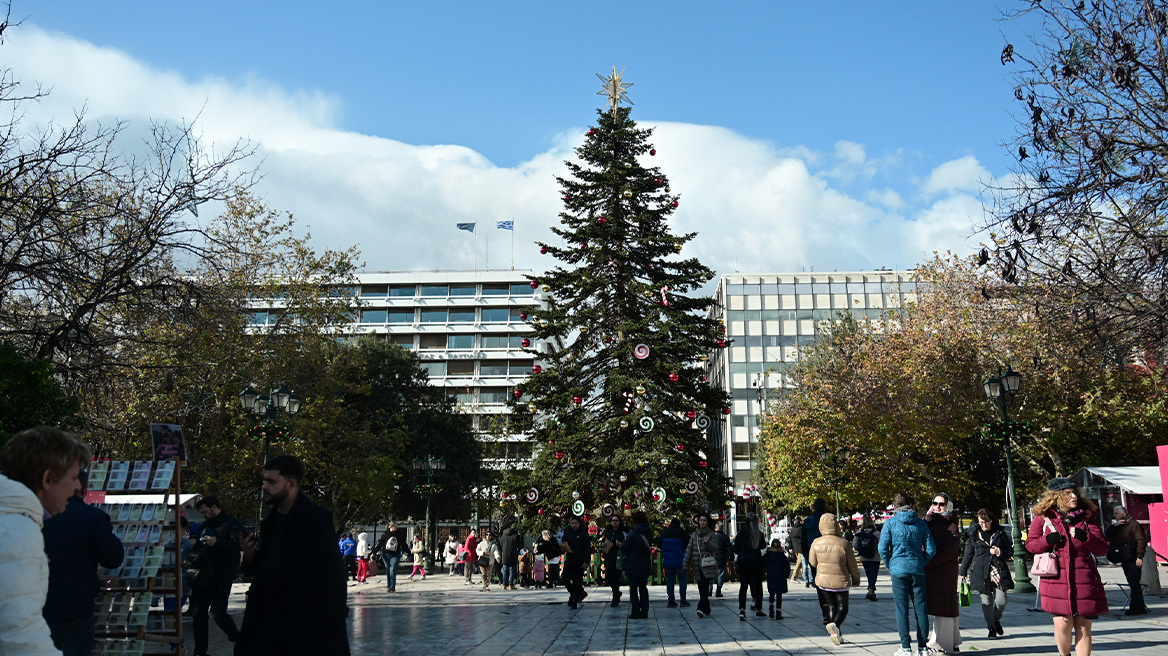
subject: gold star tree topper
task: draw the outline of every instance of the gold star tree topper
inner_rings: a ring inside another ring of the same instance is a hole
[[[597,73],[596,75],[604,84],[604,88],[595,95],[607,96],[608,100],[605,108],[615,115],[619,103],[625,102],[631,105],[635,104],[627,98],[626,89],[634,85],[631,83],[622,83],[622,79],[624,72],[624,68],[618,75],[614,65],[611,75],[606,78]]]

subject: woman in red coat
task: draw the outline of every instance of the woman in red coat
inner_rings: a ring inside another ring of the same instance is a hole
[[[1092,647],[1091,628],[1093,620],[1108,611],[1106,596],[1094,557],[1106,555],[1109,547],[1099,526],[1095,503],[1085,498],[1068,478],[1054,478],[1047,485],[1048,490],[1033,509],[1034,519],[1029,529],[1026,549],[1034,554],[1055,552],[1058,562],[1058,577],[1040,579],[1040,592],[1043,611],[1052,612],[1056,645],[1061,655],[1069,656],[1072,646],[1078,656],[1089,656]]]

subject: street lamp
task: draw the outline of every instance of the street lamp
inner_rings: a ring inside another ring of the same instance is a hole
[[[1020,523],[1017,507],[1011,449],[1007,438],[1005,449],[1008,476],[1007,487],[1009,508],[1011,517],[1014,560],[1014,569],[1015,593],[1029,593],[1035,590],[1026,571]],[[1001,413],[1003,430],[1007,430],[1010,424],[1007,407],[1013,400],[1020,389],[1022,377],[1020,373],[1014,371],[1008,366],[1006,372],[987,379],[983,385],[988,398],[998,406]]]
[[[826,447],[821,447],[818,452],[819,459],[828,466],[832,472],[832,482],[835,494],[836,508],[836,517],[838,522],[840,519],[840,503],[839,486],[846,483],[850,480],[846,475],[840,476],[837,470],[851,457],[850,447],[845,445],[839,448],[833,452]]]
[[[433,553],[434,546],[431,528],[431,499],[435,489],[432,480],[435,471],[445,470],[447,463],[445,458],[429,455],[425,458],[416,458],[412,461],[414,469],[426,476],[426,483],[421,489],[427,495],[426,518],[426,540],[429,553]]]
[[[273,389],[266,395],[250,387],[243,390],[238,396],[243,409],[261,418],[263,428],[261,432],[264,446],[263,461],[266,465],[269,457],[270,440],[269,427],[275,424],[279,414],[283,412],[290,416],[296,414],[299,410],[302,402],[302,398],[282,385],[278,388]],[[257,511],[256,532],[258,536],[262,513],[262,499]]]

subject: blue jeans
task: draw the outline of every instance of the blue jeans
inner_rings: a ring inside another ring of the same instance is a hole
[[[501,580],[504,587],[515,584],[516,576],[516,567],[503,564],[501,567]]]
[[[681,601],[686,601],[687,579],[686,569],[682,568],[669,568],[664,568],[667,590],[667,598],[669,603],[673,603],[675,600],[674,592],[675,588],[675,583],[679,584],[680,596]]]
[[[626,577],[629,583],[631,603],[630,618],[638,617],[643,618],[648,618],[649,603],[647,585],[648,579],[648,575],[639,576],[635,575],[629,575],[626,571]]]
[[[91,616],[71,621],[52,621],[48,622],[52,641],[55,647],[65,656],[91,656],[94,647],[95,637],[95,617]]]
[[[890,574],[896,614],[896,620],[902,648],[911,650],[912,646],[909,630],[910,621],[909,612],[910,603],[914,605],[917,622],[917,643],[920,650],[926,649],[926,638],[929,632],[929,624],[926,600],[926,578],[924,574]]]
[[[382,554],[382,562],[386,571],[387,579],[387,589],[396,589],[397,572],[401,557],[400,551],[395,555]]]
[[[717,567],[718,567],[716,581],[716,592],[721,595],[722,588],[727,577],[727,565],[726,561],[719,561]],[[708,610],[702,612],[709,614]]]
[[[801,561],[804,581],[806,583],[814,583],[814,573],[805,555],[800,553],[799,557]]]
[[[876,583],[880,566],[880,561],[868,561],[866,560],[861,562],[866,574],[868,591],[873,592],[875,591]]]

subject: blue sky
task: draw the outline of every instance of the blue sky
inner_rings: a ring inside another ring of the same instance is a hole
[[[456,268],[472,265],[474,247],[448,229],[454,221],[516,219],[517,266],[543,266],[523,248],[555,221],[557,195],[551,179],[602,101],[595,73],[625,68],[636,120],[657,127],[658,161],[683,197],[677,228],[705,231],[689,248],[719,271],[826,269],[911,266],[932,250],[974,250],[972,224],[982,213],[981,184],[1009,174],[1009,152],[999,145],[1013,136],[1012,88],[997,53],[1023,26],[1001,22],[997,2],[783,2],[395,3],[219,2],[183,3],[14,0],[13,15],[26,20],[0,49],[0,59],[19,79],[52,85],[55,99],[31,114],[33,122],[61,116],[69,106],[87,105],[93,119],[180,120],[202,114],[200,128],[217,143],[245,135],[260,147],[267,176],[259,189],[274,207],[297,213],[324,247],[360,242],[369,269]],[[484,234],[493,239],[493,267],[510,241]],[[402,238],[417,240],[407,253],[399,248]],[[398,235],[395,241],[374,239],[382,231]]]

